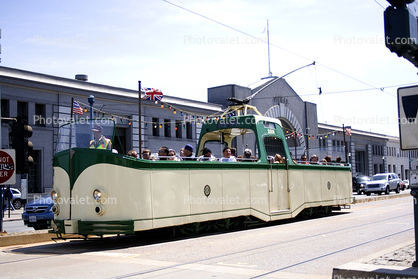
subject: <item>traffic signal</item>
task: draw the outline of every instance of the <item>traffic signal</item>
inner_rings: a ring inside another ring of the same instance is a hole
[[[27,117],[16,117],[16,121],[13,121],[10,134],[9,135],[12,148],[16,150],[16,173],[21,174],[28,173],[29,167],[33,164],[34,160],[30,155],[33,149],[33,143],[28,139],[32,136],[33,130],[28,124]]]
[[[403,57],[418,67],[418,22],[416,16],[406,5],[414,1],[400,0],[387,0],[394,6],[389,6],[384,13],[385,39],[385,45],[391,52],[395,52],[399,57]]]

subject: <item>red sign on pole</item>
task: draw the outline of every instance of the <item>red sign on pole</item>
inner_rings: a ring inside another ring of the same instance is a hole
[[[14,184],[16,183],[15,160],[15,150],[13,149],[1,149],[0,152],[0,185],[9,184]]]

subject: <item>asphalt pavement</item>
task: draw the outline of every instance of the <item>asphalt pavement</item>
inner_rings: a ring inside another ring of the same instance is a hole
[[[416,260],[415,249],[415,240],[411,239],[409,243],[403,243],[395,247],[389,247],[379,253],[371,255],[356,262],[351,262],[334,268],[332,278],[336,279],[355,278],[413,278],[418,279],[418,267],[412,267],[412,263]],[[23,212],[23,208],[11,211],[5,210],[3,220],[3,232],[0,232],[0,247],[49,241],[56,235],[45,230],[36,231],[34,230],[30,231],[24,230],[10,233],[4,232],[5,224],[15,221],[22,221],[21,216]],[[410,196],[410,190],[405,190],[399,194],[391,193],[388,195],[373,195],[369,196],[353,194],[355,204],[360,203],[373,202],[388,199],[398,198]]]

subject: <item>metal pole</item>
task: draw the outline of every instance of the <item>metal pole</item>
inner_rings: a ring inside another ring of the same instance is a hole
[[[415,260],[412,264],[413,267],[418,267],[418,215],[418,199],[417,201],[418,195],[418,170],[412,170],[411,169],[409,178],[411,190],[410,194],[413,196],[414,210],[414,219],[415,239]]]
[[[345,132],[345,128],[343,123],[343,136],[345,151],[345,159],[346,163],[348,163],[347,152],[347,146],[345,134],[346,134]]]
[[[418,240],[418,200],[417,202],[418,194],[418,188],[412,188],[411,192],[409,193],[413,196],[414,210],[414,219],[415,237],[415,256],[416,254],[415,260],[412,265],[414,267],[418,267],[418,244],[417,246]]]
[[[269,36],[269,22],[267,19],[267,34],[268,50],[268,62],[269,70],[268,77],[272,77],[272,73],[270,67],[270,51]]]
[[[88,100],[88,101],[90,105],[90,121],[91,129],[93,128],[93,106],[95,99],[96,98],[92,95],[89,95]],[[93,132],[91,131],[91,140],[94,140]]]
[[[142,117],[141,106],[142,108],[141,99],[142,99],[141,92],[141,81],[138,81],[138,96],[139,94],[138,101],[138,106],[139,124],[139,150],[140,158],[142,158]]]
[[[3,189],[4,188],[0,187],[0,207],[1,211],[0,216],[0,232],[3,232],[3,211],[4,213],[3,208]]]
[[[93,117],[93,105],[95,101],[95,97],[92,95],[91,94],[88,98],[88,101],[90,105],[90,118],[92,121]]]

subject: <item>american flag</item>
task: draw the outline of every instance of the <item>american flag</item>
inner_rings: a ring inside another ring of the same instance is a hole
[[[152,88],[142,88],[142,92],[146,93],[145,94],[144,99],[146,100],[157,101],[161,101],[163,97],[163,92],[162,94],[161,90]]]
[[[74,114],[78,114],[83,115],[83,109],[82,109],[77,101],[74,101],[73,104],[73,112]]]

